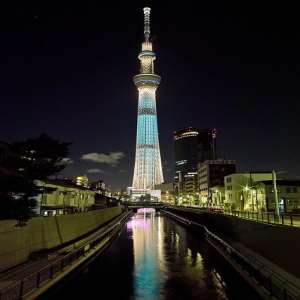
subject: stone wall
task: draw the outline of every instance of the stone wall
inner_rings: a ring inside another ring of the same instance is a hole
[[[192,209],[172,209],[173,213],[178,213],[194,220],[206,226],[211,231],[220,236],[228,237],[229,239],[238,241],[284,269],[298,277],[300,277],[299,257],[300,251],[300,228],[285,226],[275,226],[248,220],[242,219],[237,217],[218,214],[206,213],[205,212],[197,213]]]
[[[45,250],[53,248],[76,239],[85,234],[94,230],[118,215],[122,212],[121,207],[113,207],[109,208],[81,213],[49,217],[37,217],[32,219],[23,227],[15,227],[16,221],[0,221],[0,271],[17,265],[26,261],[31,253],[42,250]]]

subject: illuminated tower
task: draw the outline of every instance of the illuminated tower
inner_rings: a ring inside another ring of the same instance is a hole
[[[150,8],[146,7],[143,9],[144,13],[144,34],[145,40],[142,44],[142,50],[138,57],[140,61],[140,74],[133,77],[134,84],[136,85],[139,94],[138,103],[137,133],[136,142],[136,151],[133,184],[133,188],[138,189],[154,189],[154,186],[163,182],[163,177],[159,144],[156,107],[156,90],[162,78],[154,73],[154,66],[155,54],[152,50],[152,44],[149,39],[150,37]]]

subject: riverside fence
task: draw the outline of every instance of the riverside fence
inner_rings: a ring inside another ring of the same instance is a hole
[[[88,253],[91,249],[95,249],[101,245],[100,249],[117,233],[119,229],[124,223],[127,219],[130,213],[128,213],[115,224],[111,226],[104,231],[97,237],[86,244],[59,258],[49,263],[48,265],[17,281],[0,289],[0,300],[11,300],[24,299],[36,290],[55,279],[57,277],[64,272],[68,275],[68,270],[72,265],[81,260],[84,262],[85,258],[89,258]]]

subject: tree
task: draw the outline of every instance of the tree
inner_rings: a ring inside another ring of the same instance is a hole
[[[151,200],[151,195],[150,194],[146,194],[145,196],[145,200],[146,202],[150,202]]]
[[[42,180],[47,178],[51,175],[57,174],[66,167],[67,162],[66,159],[69,153],[69,149],[70,143],[60,142],[52,138],[45,134],[41,134],[38,138],[30,139],[20,142],[16,142],[12,144],[12,150],[15,155],[6,160],[3,166],[11,170],[20,173],[27,178],[33,180],[37,179]]]
[[[33,210],[36,206],[36,202],[34,197],[39,194],[40,190],[34,183],[34,182],[17,173],[13,172],[8,172],[4,169],[0,169],[0,198],[1,202],[0,219],[16,219],[19,221],[19,225],[23,224],[32,216]]]
[[[20,224],[24,224],[33,214],[33,210],[36,205],[35,196],[44,191],[34,184],[35,179],[44,180],[50,176],[56,174],[65,168],[67,163],[66,159],[69,153],[69,143],[60,142],[42,133],[38,138],[25,140],[26,141],[11,143],[8,152],[6,143],[6,155],[1,155],[0,166],[0,190],[1,206],[0,218],[14,218],[18,220]]]
[[[151,195],[149,194],[144,194],[146,195],[141,195],[140,197],[140,201],[143,202],[150,202],[151,200]]]

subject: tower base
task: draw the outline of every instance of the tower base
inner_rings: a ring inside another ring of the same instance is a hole
[[[161,190],[143,189],[138,189],[131,187],[127,187],[127,193],[130,197],[130,200],[133,201],[143,201],[147,202],[151,201],[156,202],[160,202],[161,200]]]

